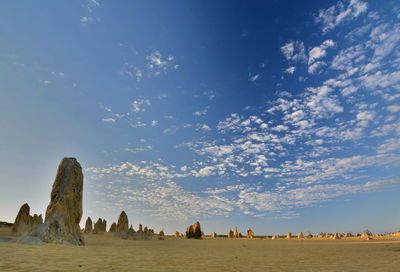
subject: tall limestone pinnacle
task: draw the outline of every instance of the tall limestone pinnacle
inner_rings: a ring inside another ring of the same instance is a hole
[[[45,218],[45,222],[36,226],[29,235],[32,236],[38,237],[44,242],[50,243],[65,244],[84,245],[84,243],[79,225],[82,215],[83,174],[82,169],[78,161],[74,158],[63,158],[59,165],[53,185],[50,197],[50,202],[47,208]]]

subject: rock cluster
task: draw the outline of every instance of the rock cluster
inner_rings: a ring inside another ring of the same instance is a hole
[[[42,215],[33,214],[35,215],[31,216],[30,213],[30,209],[29,205],[26,203],[21,206],[21,207],[17,215],[11,230],[14,232],[23,233],[27,233],[31,231],[33,227],[34,227],[39,224],[43,223]]]
[[[186,231],[185,237],[189,239],[193,238],[196,239],[201,239],[202,237],[202,233],[200,223],[197,221],[196,223],[188,227]]]
[[[107,221],[104,219],[99,218],[95,224],[94,223],[93,234],[102,234],[107,231],[106,230]]]

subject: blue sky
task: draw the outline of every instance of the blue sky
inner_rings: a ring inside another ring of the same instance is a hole
[[[140,223],[169,232],[180,231],[195,220],[200,220],[206,232],[225,233],[236,224],[243,233],[250,226],[258,235],[303,231],[346,231],[360,232],[367,228],[375,232],[393,231],[400,227],[399,197],[400,131],[400,5],[393,1],[263,1],[120,1],[83,0],[79,1],[1,1],[0,6],[0,211],[0,220],[13,221],[20,206],[27,201],[33,213],[44,213],[58,162],[65,156],[75,156],[84,168],[84,217],[105,218],[110,222],[116,221],[121,210],[125,210],[134,226]]]

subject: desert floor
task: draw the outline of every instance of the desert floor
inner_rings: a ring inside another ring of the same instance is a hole
[[[111,234],[103,235],[85,235],[86,247],[47,244],[43,245],[24,245],[12,242],[0,242],[0,271],[175,271],[312,271],[400,271],[400,237],[391,239],[366,241],[358,239],[327,240],[309,239],[274,240],[268,239],[222,239],[189,240],[181,238],[167,237],[163,240],[142,241],[124,240],[115,237]],[[3,228],[0,232],[0,236],[10,236],[9,232]]]

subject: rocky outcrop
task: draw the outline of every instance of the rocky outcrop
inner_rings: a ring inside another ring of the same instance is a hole
[[[211,237],[212,239],[216,239],[217,237],[217,233],[216,232],[212,232]]]
[[[159,236],[165,236],[165,234],[163,230],[162,229],[159,233]]]
[[[180,234],[177,230],[175,233],[175,237],[180,237]]]
[[[138,227],[138,232],[143,232],[143,228],[142,224],[139,224]]]
[[[274,235],[273,235],[271,239],[273,240],[277,240],[279,237],[280,236]]]
[[[32,227],[36,227],[35,226],[43,223],[43,219],[41,213],[40,215],[34,214],[32,218],[31,216]]]
[[[234,232],[231,230],[229,230],[228,233],[227,237],[228,235],[228,238],[234,238]]]
[[[299,232],[297,236],[298,239],[304,238],[304,236],[302,232]]]
[[[188,239],[201,239],[202,237],[202,233],[200,223],[197,221],[196,223],[188,227],[186,231],[185,237]]]
[[[337,240],[342,238],[341,237],[339,233],[335,233],[332,237],[333,240]]]
[[[113,222],[110,227],[109,231],[107,232],[114,233],[115,233],[117,228],[117,224],[114,222]]]
[[[255,235],[254,234],[253,230],[249,229],[247,230],[247,234],[246,238],[253,239]]]
[[[30,213],[30,209],[29,205],[26,203],[21,206],[21,207],[17,215],[11,230],[12,230],[12,232],[26,233],[30,231],[31,231],[32,225],[31,217],[29,213]]]
[[[42,241],[48,243],[84,245],[84,243],[79,225],[82,215],[83,174],[81,166],[75,158],[63,158],[59,165],[53,185],[50,197],[50,202],[46,210],[45,218],[45,222],[36,226],[29,235],[32,236],[37,237]]]
[[[290,232],[288,232],[286,238],[287,239],[291,239],[292,237],[292,233]]]
[[[313,237],[312,233],[308,232],[306,237],[309,239],[313,238]]]
[[[88,217],[86,221],[85,226],[84,232],[87,233],[92,233],[93,229],[93,225],[92,221],[90,217]]]
[[[133,240],[152,240],[152,236],[151,234],[147,234],[143,232],[136,232],[132,229],[128,229],[128,231],[127,232],[122,234],[118,234],[122,239]],[[162,235],[161,237],[163,237]],[[161,232],[160,233],[161,235]]]
[[[125,212],[126,211],[122,211],[119,217],[116,228],[116,232],[119,233],[126,233],[128,231],[129,225],[128,218]]]
[[[93,234],[104,234],[102,233],[106,232],[106,221],[101,219],[102,218],[99,218],[94,225],[93,232]]]

